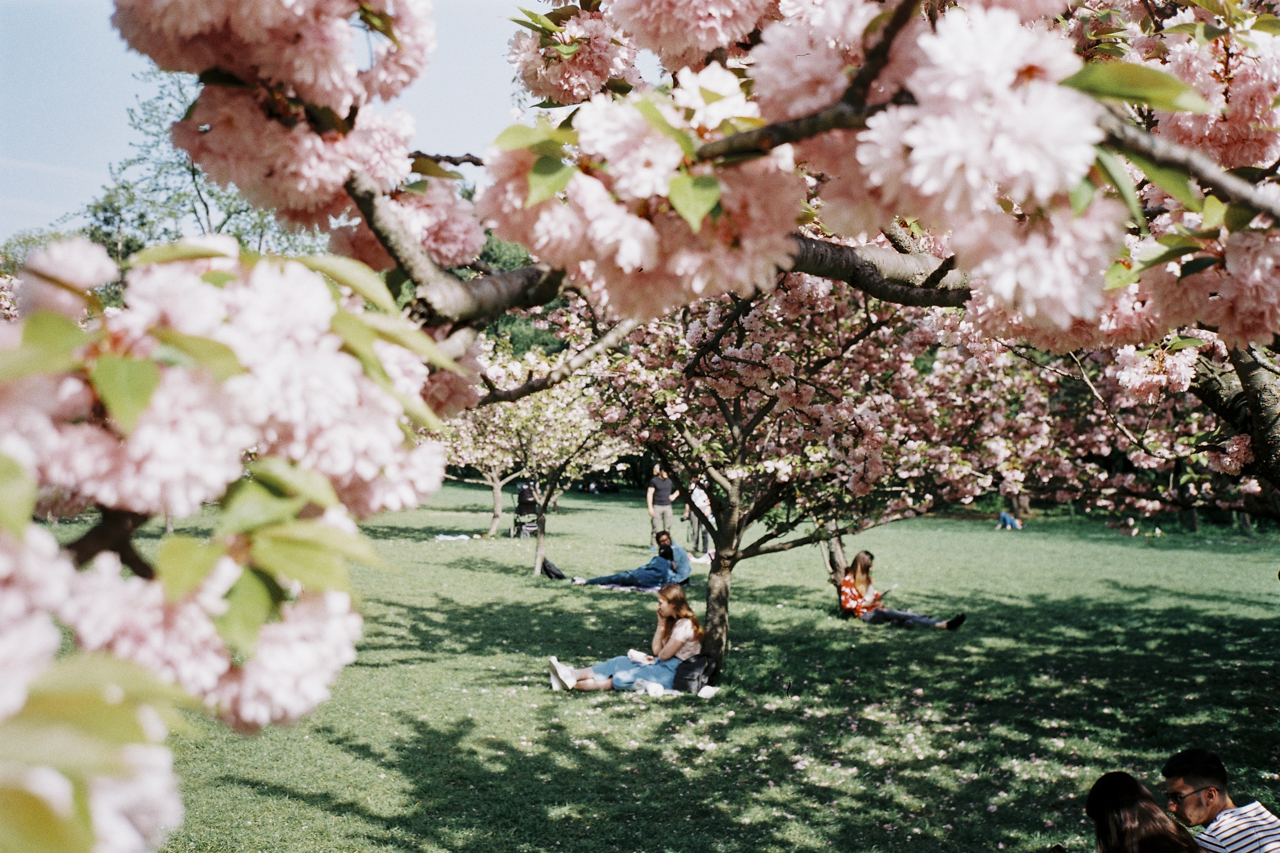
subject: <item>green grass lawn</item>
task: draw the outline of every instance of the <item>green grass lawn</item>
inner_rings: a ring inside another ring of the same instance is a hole
[[[1276,542],[1176,535],[1152,542],[1125,538],[1093,521],[1044,520],[1019,533],[996,533],[989,522],[918,518],[867,532],[849,543],[875,551],[878,585],[900,584],[893,601],[941,617],[965,610],[971,619],[959,633],[864,626],[835,618],[835,597],[815,548],[744,563],[734,574],[729,671],[716,698],[651,698],[628,694],[551,693],[545,672],[548,654],[581,665],[647,645],[654,620],[652,596],[581,588],[529,577],[534,540],[435,542],[435,534],[487,530],[486,491],[451,485],[428,509],[381,517],[364,526],[391,568],[356,572],[367,627],[358,661],[344,672],[329,703],[302,724],[243,739],[202,718],[173,742],[189,814],[167,851],[573,851],[1042,850],[1055,842],[1082,853],[1093,848],[1082,800],[1094,778],[1107,770],[1127,769],[1154,783],[1166,755],[1192,744],[1217,749],[1234,774],[1237,799],[1255,797],[1275,810],[1279,751]],[[642,497],[565,497],[550,524],[549,556],[569,574],[593,575],[632,567],[649,559]],[[706,568],[695,566],[699,610]]]

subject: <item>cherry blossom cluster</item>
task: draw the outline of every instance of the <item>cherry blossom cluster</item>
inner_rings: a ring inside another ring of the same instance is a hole
[[[93,290],[120,276],[103,248],[82,238],[52,244],[31,254],[17,279],[18,320],[0,324],[0,356],[7,380],[0,384],[0,464],[7,519],[32,513],[73,514],[92,504],[107,512],[184,517],[221,498],[223,516],[209,545],[178,537],[162,541],[151,579],[124,569],[120,548],[100,552],[78,573],[47,532],[36,526],[0,530],[0,718],[23,713],[28,690],[50,672],[67,628],[81,651],[128,661],[197,699],[233,726],[246,730],[297,720],[325,700],[340,670],[354,659],[363,624],[345,589],[344,556],[369,562],[377,558],[359,536],[352,517],[415,506],[438,489],[445,469],[442,445],[417,439],[410,416],[429,421],[450,402],[475,403],[471,380],[434,378],[423,359],[433,358],[431,339],[400,318],[365,306],[390,304],[390,296],[373,272],[339,258],[316,258],[329,279],[295,261],[242,255],[233,238],[188,240],[142,253],[125,277],[127,308],[98,310]],[[101,849],[140,851],[156,848],[182,812],[162,728],[120,753],[121,774],[89,779],[93,828]],[[261,595],[277,617],[244,634],[234,609],[246,594]],[[37,766],[30,787],[57,809],[62,770]],[[258,476],[278,490],[244,480],[246,459]]]
[[[804,206],[804,182],[794,171],[787,147],[775,149],[771,156],[720,168],[692,162],[691,153],[698,142],[721,137],[735,121],[756,119],[759,109],[743,95],[740,78],[717,64],[698,72],[681,70],[671,98],[641,92],[619,99],[607,94],[597,95],[576,112],[573,131],[545,129],[522,138],[505,136],[486,158],[494,182],[478,197],[477,211],[498,236],[525,244],[538,259],[567,270],[571,279],[617,315],[647,319],[700,297],[731,293],[747,294],[771,288],[779,267],[790,267],[790,235]],[[536,185],[532,175],[546,169],[560,169],[563,194],[533,193]],[[572,146],[570,167],[543,152],[547,142]]]
[[[611,84],[614,88],[628,89],[644,85],[635,65],[638,51],[630,41],[604,14],[570,5],[561,7],[542,22],[532,21],[527,24],[533,32],[520,32],[511,39],[509,59],[526,91],[535,96],[559,105],[571,105],[585,102]]]
[[[152,58],[162,68],[199,74],[205,85],[197,101],[172,130],[172,138],[215,183],[236,186],[250,202],[273,211],[286,223],[329,230],[333,219],[355,212],[343,186],[354,169],[364,171],[384,193],[396,193],[392,203],[409,231],[438,263],[448,266],[469,263],[483,244],[483,233],[449,181],[429,180],[402,188],[411,174],[410,148],[414,121],[402,110],[381,114],[368,106],[374,99],[392,99],[420,74],[434,42],[429,0],[327,0],[197,3],[176,0],[120,0],[113,21],[131,47]],[[366,260],[380,270],[390,266],[390,259],[364,224],[351,224],[334,237],[333,250]],[[361,70],[356,59],[367,34],[377,39],[370,66]]]

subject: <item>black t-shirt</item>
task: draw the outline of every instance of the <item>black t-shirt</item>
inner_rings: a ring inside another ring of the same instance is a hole
[[[649,483],[649,488],[654,489],[653,501],[653,505],[658,506],[667,506],[671,505],[671,495],[674,489],[674,484],[670,479],[654,476]]]

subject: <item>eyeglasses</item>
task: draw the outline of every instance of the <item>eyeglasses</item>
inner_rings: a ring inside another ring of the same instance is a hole
[[[1195,794],[1214,788],[1214,786],[1207,786],[1185,793],[1167,793],[1168,802],[1176,806],[1181,805],[1185,799]]]

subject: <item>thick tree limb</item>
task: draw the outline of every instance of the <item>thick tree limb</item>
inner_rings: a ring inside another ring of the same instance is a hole
[[[1280,222],[1280,200],[1262,193],[1254,184],[1226,172],[1211,158],[1193,149],[1154,135],[1110,112],[1105,112],[1099,120],[1099,126],[1107,135],[1110,144],[1122,151],[1130,151],[1160,165],[1175,167],[1196,178],[1202,187],[1218,191],[1230,200],[1242,203]]]
[[[531,307],[549,302],[557,296],[564,274],[543,264],[481,277],[465,282],[440,268],[407,232],[387,197],[366,173],[357,170],[346,180],[346,189],[369,226],[387,251],[416,285],[416,296],[426,307],[424,323],[434,325],[482,320],[499,315],[512,308]]]
[[[1248,433],[1251,437],[1254,462],[1260,472],[1273,486],[1280,483],[1280,384],[1255,351],[1234,349],[1229,352],[1229,358],[1243,390],[1249,414],[1250,427]]]
[[[700,161],[738,155],[762,154],[780,145],[800,141],[834,129],[863,129],[868,117],[884,107],[866,107],[866,98],[871,87],[889,60],[893,42],[913,17],[918,7],[919,0],[903,0],[885,26],[880,40],[867,54],[863,65],[853,79],[839,102],[814,114],[727,137],[701,146],[695,154]]]
[[[482,167],[485,165],[483,159],[475,155],[470,154],[456,155],[431,155],[418,151],[411,152],[410,158],[421,158],[428,159],[440,163],[448,163],[452,165],[458,165],[467,164]]]
[[[1194,380],[1189,390],[1218,417],[1238,433],[1248,434],[1250,430],[1250,417],[1247,398],[1239,377],[1230,365],[1218,365],[1201,355],[1197,360]]]
[[[966,276],[958,271],[946,272],[935,288],[925,286],[944,261],[926,254],[900,254],[891,250],[873,246],[847,247],[816,240],[800,235],[792,235],[797,248],[793,271],[847,282],[852,286],[880,300],[905,305],[955,307],[963,306],[971,296]]]
[[[566,379],[579,369],[585,366],[597,357],[621,343],[641,322],[634,320],[623,320],[601,338],[568,359],[544,376],[534,378],[515,388],[503,389],[492,387],[489,394],[479,400],[478,406],[504,402],[511,402],[553,386]]]

